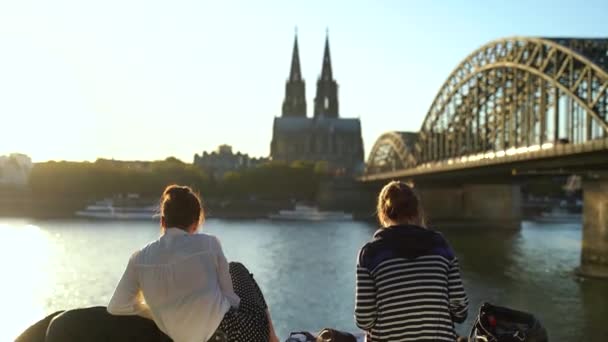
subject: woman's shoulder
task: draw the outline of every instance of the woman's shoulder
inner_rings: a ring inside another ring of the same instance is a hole
[[[360,248],[357,261],[361,265],[372,269],[379,263],[388,259],[397,258],[402,258],[411,259],[423,256],[437,255],[451,260],[454,256],[453,250],[445,237],[439,232],[435,230],[419,227],[401,227],[379,229],[374,235],[374,239],[366,243]]]
[[[219,240],[216,236],[208,233],[203,232],[199,232],[191,236],[195,238],[196,239],[208,241],[211,240]]]
[[[208,246],[211,250],[216,251],[221,248],[221,244],[219,239],[217,236],[210,234],[201,232],[196,234],[192,236],[195,241],[202,246]]]
[[[428,230],[432,235],[436,243],[441,245],[445,245],[449,246],[449,243],[447,239],[441,232],[437,230],[433,227],[429,227]]]
[[[366,243],[359,249],[358,254],[358,262],[361,262],[365,256],[366,256],[373,241],[371,241]]]
[[[154,250],[158,248],[158,246],[160,243],[160,238],[157,239],[149,242],[148,243],[132,253],[131,258],[132,260],[136,260],[141,259],[144,255],[154,251]]]

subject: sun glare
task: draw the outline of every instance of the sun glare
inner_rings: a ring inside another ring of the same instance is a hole
[[[4,294],[3,306],[10,309],[2,319],[2,329],[0,329],[0,341],[12,341],[27,327],[47,314],[45,308],[45,301],[51,280],[52,272],[49,268],[49,260],[53,252],[53,245],[48,232],[43,231],[38,227],[20,222],[5,224],[0,224],[0,230],[3,236],[3,246],[0,250],[0,260],[3,269],[8,270],[8,277],[0,283],[0,292]]]

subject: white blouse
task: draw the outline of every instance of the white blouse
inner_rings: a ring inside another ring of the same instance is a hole
[[[107,308],[108,312],[115,315],[139,315],[153,319],[159,328],[177,342],[206,341],[212,336],[230,307],[238,307],[240,299],[234,292],[227,261],[224,255],[219,241],[215,236],[204,234],[190,234],[178,228],[170,228],[158,239],[132,255]]]

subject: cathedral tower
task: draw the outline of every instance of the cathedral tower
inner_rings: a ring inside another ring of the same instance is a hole
[[[282,113],[282,117],[306,117],[305,83],[302,77],[301,72],[298,45],[297,36],[296,34],[294,41],[294,45],[293,49],[290,74],[285,86],[285,97],[283,102]]]
[[[317,90],[314,102],[314,117],[339,118],[338,97],[338,83],[333,79],[328,36],[326,36],[325,47],[321,74],[317,82]]]

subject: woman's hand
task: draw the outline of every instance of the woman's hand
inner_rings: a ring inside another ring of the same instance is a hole
[[[276,335],[273,331],[269,337],[269,342],[280,342],[280,341],[277,335]]]
[[[269,309],[267,309],[266,312],[268,320],[269,326],[269,342],[280,342],[280,341],[274,329],[274,328],[270,314]]]

